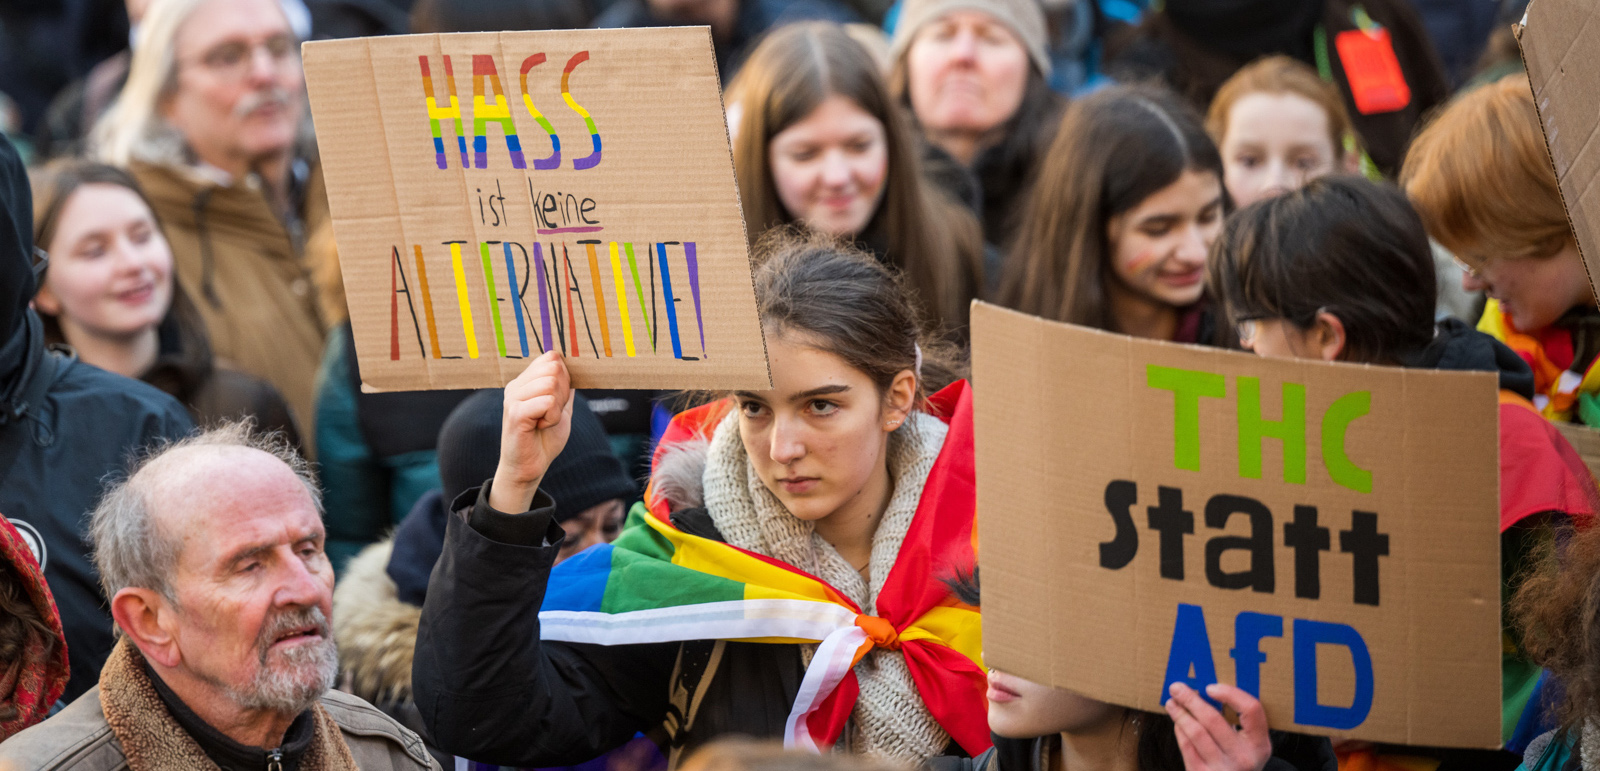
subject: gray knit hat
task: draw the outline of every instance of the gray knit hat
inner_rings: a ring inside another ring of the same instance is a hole
[[[1047,77],[1053,69],[1046,49],[1046,23],[1038,0],[904,0],[891,45],[891,61],[900,61],[917,32],[924,26],[953,11],[960,10],[972,10],[989,14],[1010,28],[1022,42],[1035,66]]]

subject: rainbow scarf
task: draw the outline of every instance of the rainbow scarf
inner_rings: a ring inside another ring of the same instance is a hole
[[[970,389],[961,381],[930,398],[930,409],[951,427],[933,467],[898,557],[876,601],[880,617],[868,616],[845,595],[818,578],[773,558],[679,531],[670,522],[664,500],[635,506],[618,541],[586,550],[555,568],[540,616],[542,639],[609,645],[716,639],[782,644],[819,643],[785,725],[784,745],[819,751],[836,743],[860,693],[852,667],[874,648],[901,651],[924,704],[937,721],[964,750],[973,756],[989,747],[979,611],[956,600],[938,577],[975,565],[974,528],[975,497]],[[679,415],[662,440],[666,444],[710,432],[730,407],[724,401]]]

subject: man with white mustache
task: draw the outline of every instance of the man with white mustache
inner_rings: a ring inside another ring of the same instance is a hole
[[[282,771],[438,769],[419,737],[359,698],[331,690],[339,667],[330,621],[334,573],[325,552],[320,497],[307,463],[279,440],[251,435],[247,424],[230,424],[176,443],[142,461],[128,479],[112,486],[90,517],[95,559],[120,637],[94,688],[55,716],[0,745],[0,769],[258,769]]]
[[[297,37],[279,0],[154,0],[141,20],[138,40],[123,93],[98,123],[89,141],[99,159],[128,169],[145,189],[171,243],[178,282],[201,310],[215,354],[244,372],[268,380],[289,403],[301,436],[312,437],[314,385],[326,329],[318,307],[317,288],[303,254],[306,237],[329,216],[318,168],[311,158],[304,82]]]

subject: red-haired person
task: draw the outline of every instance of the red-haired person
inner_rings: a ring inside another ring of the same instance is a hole
[[[1220,87],[1207,112],[1206,128],[1222,154],[1225,185],[1236,207],[1243,207],[1269,196],[1296,189],[1312,179],[1334,173],[1359,171],[1360,155],[1349,116],[1337,88],[1319,78],[1314,69],[1289,57],[1278,55],[1263,58],[1239,70]]]
[[[1490,297],[1477,328],[1504,342],[1531,366],[1535,380],[1533,402],[1548,419],[1600,427],[1600,311],[1566,217],[1527,80],[1518,74],[1458,97],[1416,137],[1400,179],[1432,237],[1455,254],[1466,272],[1463,282],[1468,291],[1484,291]]]

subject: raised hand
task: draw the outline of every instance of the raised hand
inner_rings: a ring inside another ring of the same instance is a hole
[[[550,464],[566,445],[570,431],[573,406],[569,373],[559,352],[550,351],[533,360],[519,376],[505,387],[500,458],[491,489],[489,503],[496,510],[509,513],[520,513],[528,510],[538,486]]]
[[[1232,708],[1239,716],[1241,727],[1237,729],[1224,719],[1221,713],[1191,688],[1181,683],[1172,683],[1165,708],[1174,722],[1176,735],[1187,771],[1260,771],[1271,757],[1272,749],[1264,711],[1259,701],[1249,693],[1231,685],[1213,684],[1206,686],[1207,695]]]

